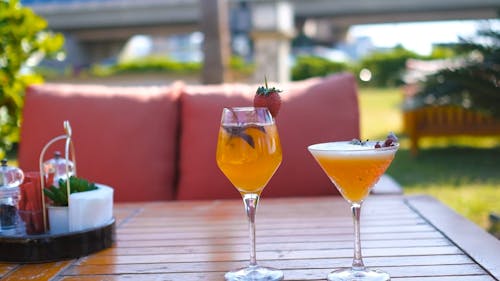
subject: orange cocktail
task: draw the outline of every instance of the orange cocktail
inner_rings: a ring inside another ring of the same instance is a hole
[[[360,222],[361,206],[364,200],[368,195],[370,190],[390,165],[399,147],[397,137],[391,133],[386,140],[378,142],[365,142],[355,139],[351,141],[322,143],[309,146],[308,149],[324,171],[335,185],[345,199],[350,203],[353,218],[354,228],[354,256],[351,268],[345,268],[332,271],[326,278],[330,281],[350,281],[354,280],[363,281],[389,281],[391,276],[387,273],[377,269],[369,269],[364,266],[361,250]]]
[[[345,199],[352,202],[360,202],[367,196],[371,188],[385,171],[393,160],[395,153],[393,149],[388,150],[383,148],[375,149],[372,147],[369,151],[358,145],[355,146],[345,142],[333,144],[334,143],[316,145],[311,152],[324,171],[329,177],[339,190]],[[366,148],[370,148],[367,144]]]
[[[216,156],[217,163],[220,169],[236,188],[242,193],[260,193],[280,165],[282,158],[282,153],[277,129],[275,124],[250,124],[252,125],[241,126],[221,125],[219,132]]]
[[[235,107],[223,109],[218,138],[216,154],[216,160],[218,167],[240,193],[244,203],[249,225],[250,241],[250,262],[248,266],[227,272],[224,276],[227,281],[281,281],[284,277],[283,271],[277,269],[258,265],[256,257],[255,222],[255,215],[262,191],[281,163],[282,153],[277,128],[270,112],[267,107]]]

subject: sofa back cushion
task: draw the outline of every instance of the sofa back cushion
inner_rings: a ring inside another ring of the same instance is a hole
[[[39,156],[44,145],[53,138],[64,134],[63,121],[68,119],[72,128],[77,160],[77,175],[90,180],[112,186],[115,190],[114,195],[116,201],[144,201],[173,199],[176,170],[176,154],[178,126],[178,103],[179,85],[168,87],[110,87],[100,86],[44,84],[29,87],[26,94],[19,151],[19,164],[24,171],[38,171]],[[64,141],[59,141],[47,153],[45,159],[51,158],[55,149],[64,153]]]
[[[342,73],[323,78],[315,78],[278,86],[283,90],[281,110],[276,120],[283,150],[283,162],[263,192],[263,197],[311,196],[339,194],[307,150],[308,145],[315,143],[338,140],[347,140],[359,137],[359,116],[356,83],[352,74]],[[214,86],[187,86],[181,95],[181,129],[179,163],[179,180],[177,198],[181,200],[196,199],[215,199],[238,198],[240,195],[218,168],[216,164],[215,153],[220,120],[223,107],[234,106],[251,106],[257,85],[230,84]]]

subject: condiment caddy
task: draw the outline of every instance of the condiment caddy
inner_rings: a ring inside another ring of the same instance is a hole
[[[72,138],[72,131],[69,121],[64,121],[64,128],[65,134],[50,140],[42,149],[39,163],[40,171],[23,173],[19,168],[9,167],[6,160],[1,161],[0,172],[0,245],[0,262],[19,262],[31,263],[53,261],[81,257],[109,247],[113,244],[115,229],[115,220],[112,213],[113,205],[113,188],[102,184],[95,184],[93,190],[77,193],[70,186],[76,176],[76,163],[75,150]],[[55,202],[46,197],[48,187],[61,189],[67,197],[66,206],[53,206]],[[51,145],[60,140],[65,141],[64,157],[59,153],[55,153],[52,159],[44,161],[45,155]],[[52,209],[62,210],[63,215],[52,214]],[[65,186],[57,186],[61,183]],[[92,211],[92,215],[87,214]]]

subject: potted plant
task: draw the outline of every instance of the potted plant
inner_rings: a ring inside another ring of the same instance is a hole
[[[70,194],[82,192],[92,191],[98,189],[97,185],[86,180],[86,179],[70,176],[69,181],[70,193],[68,195],[67,180],[63,179],[59,179],[58,186],[53,185],[43,190],[44,194],[52,201],[52,204],[48,206],[48,211],[50,231],[54,234],[68,232],[69,230],[69,214],[68,201]]]

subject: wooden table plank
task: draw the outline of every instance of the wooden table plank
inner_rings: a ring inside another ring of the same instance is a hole
[[[81,275],[104,274],[138,274],[142,272],[156,273],[195,272],[208,272],[212,271],[221,272],[240,267],[245,265],[247,261],[236,262],[230,261],[228,262],[202,262],[197,264],[180,262],[162,263],[132,264],[114,264],[110,265],[98,264],[78,264],[71,267],[64,273],[67,275]],[[435,255],[431,256],[406,256],[384,257],[368,257],[364,259],[366,264],[374,267],[389,266],[397,264],[399,266],[428,265],[433,265],[437,264],[444,265],[456,265],[473,264],[471,260],[465,255]],[[308,269],[319,268],[330,269],[347,266],[351,264],[353,258],[327,258],[299,259],[287,260],[283,259],[262,261],[265,265],[282,269]]]
[[[458,276],[465,277],[484,275],[484,271],[479,266],[467,264],[468,265],[438,265],[416,266],[394,267],[380,267],[380,269],[387,271],[392,277],[397,278],[407,277],[413,275],[423,279],[426,277]],[[82,279],[73,279],[69,276],[61,280],[123,280],[127,279],[148,281],[149,280],[219,280],[223,279],[224,272],[190,272],[178,273],[128,274],[112,275],[80,275],[76,278],[86,278]],[[316,269],[283,270],[286,280],[314,280],[323,279],[332,269]],[[97,277],[102,279],[93,279]]]
[[[218,252],[243,252],[248,251],[248,243],[242,239],[239,243],[231,244],[227,243],[215,244],[195,245],[179,245],[178,243],[168,246],[162,246],[158,245],[152,246],[139,246],[132,244],[127,247],[122,244],[118,247],[108,249],[102,252],[103,255],[140,255],[163,254],[167,253],[172,254],[178,254]],[[329,242],[322,241],[318,242],[305,242],[293,243],[289,242],[261,243],[257,243],[257,251],[301,250],[306,249],[311,250],[334,249],[352,249],[353,245],[353,241],[335,241]],[[441,246],[450,246],[450,242],[442,237],[437,239],[417,239],[395,240],[371,240],[363,241],[363,249],[378,248],[418,247]]]
[[[10,272],[16,269],[16,268],[20,266],[16,264],[3,263],[0,263],[0,278],[1,278],[6,275]]]
[[[168,254],[146,255],[128,255],[120,256],[94,255],[84,258],[79,261],[80,264],[124,264],[147,263],[182,262],[208,262],[231,261],[246,261],[248,258],[248,251],[243,252],[221,252],[194,254]],[[335,258],[352,257],[353,253],[352,249],[329,249],[327,250],[321,250],[285,251],[281,250],[277,251],[261,251],[257,253],[257,259],[262,260],[291,259],[322,258]],[[450,255],[463,254],[460,250],[453,246],[443,246],[439,247],[397,248],[387,248],[367,249],[363,251],[363,255],[367,257],[402,256],[408,256],[423,255],[431,253],[438,255]]]
[[[136,233],[131,234],[119,232],[119,239],[128,240],[152,240],[175,239],[199,239],[222,238],[226,238],[243,237],[248,235],[248,230],[244,229],[239,230],[214,231],[178,232],[161,232],[163,231]],[[257,225],[257,237],[275,237],[278,239],[286,240],[288,236],[301,235],[340,235],[344,234],[351,235],[352,231],[352,228],[328,228],[308,229],[304,228],[292,229],[270,229],[266,230],[260,229]],[[401,233],[403,236],[405,233],[432,232],[436,230],[431,226],[421,224],[423,225],[406,226],[396,227],[398,226],[376,227],[363,227],[362,235],[381,233]]]
[[[248,237],[220,238],[215,238],[206,239],[200,238],[187,240],[182,238],[172,239],[140,240],[118,240],[115,244],[117,248],[144,247],[154,247],[175,246],[179,245],[186,246],[194,246],[213,245],[218,246],[223,245],[244,244],[248,244]],[[444,239],[442,234],[436,231],[434,232],[428,232],[410,233],[403,235],[399,234],[370,234],[362,235],[363,241],[363,245],[366,243],[370,244],[378,242],[383,243],[397,243],[402,240],[410,240],[416,243],[421,240]],[[297,235],[287,237],[286,242],[293,243],[301,243],[305,241],[314,242],[339,242],[337,243],[344,242],[353,243],[353,234],[345,234],[343,235]],[[257,237],[258,242],[257,247],[262,244],[276,243],[276,239],[273,237]]]
[[[448,276],[426,277],[411,277],[393,278],[390,280],[399,281],[496,281],[491,276],[487,275],[476,275],[472,276],[468,275],[470,276]]]
[[[143,233],[146,228],[150,232],[195,232],[201,229],[206,230],[228,230],[247,229],[246,221],[242,221],[244,215],[242,212],[240,219],[236,219],[219,221],[203,219],[192,219],[186,222],[185,220],[170,220],[167,218],[159,219],[144,217],[126,224],[126,226],[118,229],[118,232],[124,234]],[[348,218],[339,218],[334,220],[327,217],[316,218],[313,220],[308,220],[304,218],[297,219],[297,218],[292,219],[288,218],[274,219],[262,218],[262,216],[257,216],[257,222],[260,229],[287,228],[327,228],[338,227],[352,229],[352,219]],[[379,217],[371,217],[363,218],[363,227],[407,226],[427,223],[419,217],[387,216],[381,216]]]
[[[190,245],[215,245],[238,244],[244,244],[248,243],[248,236],[232,237],[218,238],[220,237],[206,237],[185,239],[181,236],[171,239],[150,239],[148,240],[142,239],[138,236],[130,237],[131,236],[118,235],[116,245],[122,245],[142,247],[153,246]],[[392,241],[409,239],[416,240],[435,239],[444,237],[443,235],[436,231],[430,232],[406,233],[403,235],[400,233],[382,233],[362,234],[363,241]],[[318,242],[343,241],[353,241],[353,234],[338,234],[334,236],[327,234],[319,235],[311,234],[309,235],[296,235],[287,237],[282,241],[289,242],[301,242],[305,241]],[[277,237],[269,236],[264,237],[257,237],[258,243],[278,243]]]
[[[483,266],[483,268],[498,279],[500,279],[500,260],[499,256],[500,250],[500,241],[460,215],[454,212],[446,206],[440,203],[434,198],[427,196],[414,196],[407,198],[407,203],[443,233],[452,241],[458,245],[462,249],[473,259]]]
[[[475,265],[427,265],[425,266],[416,266],[394,267],[379,267],[380,269],[389,273],[391,277],[397,278],[400,277],[416,276],[421,277],[448,276],[464,276],[483,275],[484,271],[479,266]],[[284,270],[285,278],[287,280],[299,280],[322,279],[332,270],[329,269],[313,269],[309,270]]]
[[[183,275],[179,280],[179,276],[156,275],[143,275],[139,276],[130,275],[96,276],[68,277],[65,277],[60,280],[69,281],[128,281],[133,280],[150,281],[179,281],[177,280],[190,281],[213,280],[223,280],[223,275],[219,274],[214,274],[198,275],[190,274],[188,275]],[[390,280],[405,281],[496,281],[489,276],[485,275],[477,275],[473,276],[450,276],[428,277],[406,278],[394,278]],[[324,281],[325,277],[321,279],[296,279],[296,281]],[[294,279],[286,279],[290,281]]]
[[[2,278],[2,281],[22,281],[26,280],[35,281],[43,281],[50,280],[51,278],[71,264],[71,261],[60,261],[56,262],[37,264],[28,264],[19,266],[16,270],[11,272]]]

